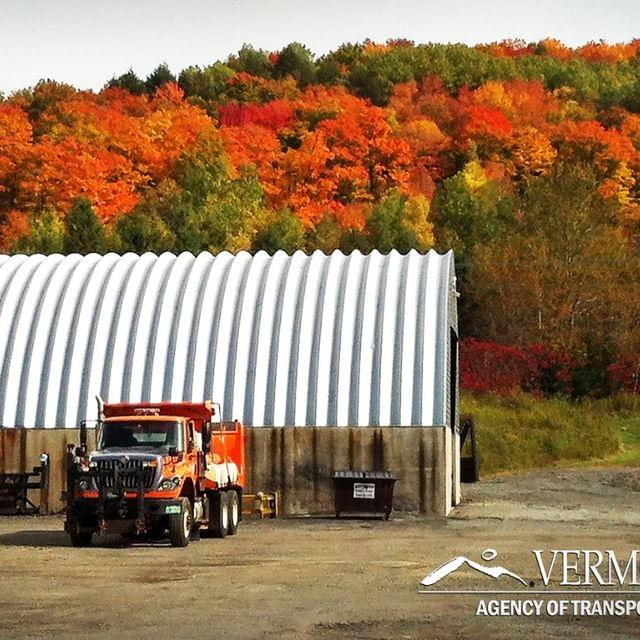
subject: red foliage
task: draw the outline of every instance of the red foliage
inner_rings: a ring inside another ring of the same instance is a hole
[[[499,141],[503,141],[509,138],[512,133],[512,127],[510,122],[500,109],[493,107],[478,105],[470,105],[462,117],[461,135],[465,138],[470,138],[475,140],[484,139],[494,139]]]
[[[524,349],[509,345],[468,338],[462,341],[460,349],[460,383],[462,388],[474,391],[495,393],[504,395],[517,391],[525,391],[543,396],[552,395],[559,392],[570,393],[573,369],[576,365],[568,353],[557,352],[537,343]]]
[[[573,371],[577,364],[569,353],[552,350],[541,344],[533,344],[526,349],[524,366],[525,376],[523,390],[546,395],[552,395],[559,392],[570,394]]]
[[[219,109],[220,120],[221,126],[245,126],[251,124],[262,126],[275,132],[281,131],[289,126],[292,122],[294,118],[294,113],[290,105],[285,100],[274,100],[263,105],[249,104],[231,104],[221,105]]]
[[[608,367],[608,372],[610,381],[614,389],[631,393],[636,394],[640,393],[640,354],[636,355],[629,355],[621,356],[618,360]]]
[[[496,343],[477,340],[473,338],[467,338],[460,343],[460,383],[462,388],[474,391],[505,394],[522,389],[525,376],[525,363],[526,357],[524,351],[516,347]]]

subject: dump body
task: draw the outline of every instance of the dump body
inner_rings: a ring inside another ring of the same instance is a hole
[[[75,545],[89,544],[93,533],[120,533],[126,536],[168,537],[175,546],[186,546],[192,537],[197,538],[200,528],[220,537],[234,533],[241,516],[241,501],[245,470],[244,433],[240,422],[218,422],[219,406],[209,402],[197,403],[135,403],[99,404],[101,419],[98,426],[96,451],[87,452],[85,442],[74,451],[71,447],[67,457],[67,520],[65,526]]]

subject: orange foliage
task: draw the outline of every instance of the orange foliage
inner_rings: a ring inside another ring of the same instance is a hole
[[[461,117],[460,136],[463,140],[473,141],[490,150],[502,147],[510,138],[513,132],[512,125],[504,114],[499,108],[479,105],[470,105],[463,113]]]
[[[619,131],[603,127],[598,121],[565,121],[553,128],[554,141],[562,153],[571,157],[578,157],[588,160],[593,160],[600,170],[614,169],[623,162],[633,166],[637,165],[640,158],[639,153],[629,138]]]
[[[459,101],[461,105],[478,105],[498,109],[502,112],[514,127],[529,127],[544,128],[550,116],[560,111],[560,104],[556,97],[546,90],[540,82],[527,82],[519,80],[507,82],[490,81],[473,91],[464,88],[460,93]]]
[[[122,156],[114,152],[92,148],[90,144],[71,138],[56,142],[44,137],[34,148],[27,173],[20,184],[22,195],[21,203],[25,208],[34,210],[49,209],[66,213],[75,199],[81,196],[88,198],[95,207],[96,211],[106,221],[117,214],[130,211],[139,199],[134,189],[140,180],[139,174],[134,171],[130,162]]]
[[[540,52],[560,60],[567,60],[572,58],[573,54],[570,48],[566,47],[563,43],[556,39],[549,39],[540,40],[539,47]]]
[[[414,81],[396,85],[390,101],[390,105],[396,113],[400,121],[421,117],[431,118],[443,131],[452,132],[460,110],[459,103],[446,88],[440,78],[429,76],[419,83]]]
[[[545,134],[533,128],[530,128],[516,133],[512,155],[516,170],[523,174],[538,175],[543,175],[549,171],[553,164],[557,155],[557,151],[552,145],[550,140]]]
[[[362,229],[368,209],[392,190],[432,199],[437,183],[472,163],[486,180],[502,181],[514,176],[545,175],[559,159],[583,159],[595,166],[602,194],[615,199],[628,211],[636,211],[640,162],[640,117],[620,107],[601,110],[595,101],[579,101],[571,87],[549,92],[540,81],[488,81],[479,87],[450,89],[437,76],[395,85],[388,108],[375,107],[343,86],[312,85],[300,90],[292,76],[275,80],[237,71],[225,84],[222,104],[207,103],[208,112],[219,114],[219,124],[194,99],[186,100],[178,84],[168,82],[151,95],[135,95],[115,87],[95,94],[52,82],[43,83],[0,104],[0,220],[5,218],[9,235],[26,232],[29,215],[47,207],[64,216],[77,196],[87,197],[105,222],[132,210],[145,190],[173,176],[177,160],[208,141],[217,152],[223,148],[236,175],[249,170],[256,174],[270,206],[291,208],[307,226],[330,214],[345,228]],[[551,39],[534,45],[509,40],[477,48],[504,59],[530,55],[546,55],[565,60],[580,58],[593,62],[628,60],[640,50],[640,40],[620,46],[592,42],[574,51]],[[393,40],[384,45],[365,43],[364,56],[379,55],[413,43]]]
[[[343,87],[326,87],[322,85],[313,85],[306,88],[304,92],[293,102],[293,107],[298,118],[306,123],[316,123],[323,119],[334,117],[341,112],[359,107],[362,103],[361,99],[351,94]]]
[[[0,251],[9,251],[14,241],[22,237],[29,235],[30,231],[30,226],[28,216],[23,212],[12,210],[6,214],[5,224],[0,225]]]
[[[534,45],[528,45],[524,40],[518,39],[508,39],[493,43],[486,45],[480,45],[475,48],[485,51],[495,57],[508,58],[515,58],[527,55],[531,55],[534,51]]]
[[[32,129],[26,113],[19,108],[10,104],[0,104],[0,193],[8,187],[3,183],[7,180],[17,171],[29,153],[32,142]]]
[[[98,215],[105,220],[130,211],[138,200],[140,188],[157,183],[168,176],[180,155],[203,137],[217,136],[215,125],[203,110],[186,102],[181,89],[172,82],[158,89],[152,98],[131,95],[121,89],[109,89],[97,95],[87,92],[70,94],[67,98],[52,102],[39,116],[38,129],[46,132],[31,143],[31,127],[25,111],[10,103],[0,108],[0,184],[7,173],[13,173],[15,182],[19,185],[18,204],[25,209],[33,211],[46,206],[64,215],[76,197],[85,196],[92,202]]]
[[[279,207],[291,207],[305,224],[315,224],[326,214],[332,214],[347,227],[360,228],[364,223],[362,204],[376,200],[393,188],[410,190],[413,165],[411,148],[408,142],[394,135],[387,112],[352,96],[347,97],[340,91],[307,93],[312,105],[304,105],[301,97],[295,105],[299,114],[306,107],[307,116],[325,106],[329,109],[339,108],[348,102],[349,106],[336,114],[332,111],[324,112],[328,117],[320,121],[313,130],[301,132],[300,146],[283,151],[273,131],[257,124],[223,127],[221,133],[232,164],[237,168],[248,165],[255,165],[261,182],[273,205]]]
[[[640,47],[640,40],[635,40],[629,43],[623,43],[609,44],[604,41],[594,42],[590,42],[576,50],[578,56],[590,62],[609,63],[620,61],[629,60],[635,57]]]
[[[254,167],[266,193],[270,196],[276,197],[280,192],[280,186],[283,176],[283,171],[281,164],[283,155],[279,141],[276,135],[272,130],[256,124],[248,124],[244,126],[235,126],[223,127],[220,132],[227,154],[234,168]]]

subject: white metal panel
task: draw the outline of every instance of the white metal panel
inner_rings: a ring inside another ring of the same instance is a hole
[[[97,394],[105,395],[109,375],[112,346],[111,342],[117,328],[125,292],[135,270],[149,269],[151,262],[151,254],[145,254],[142,258],[128,252],[119,259],[109,272],[103,288],[95,300],[94,312],[83,321],[91,320],[91,326],[82,369],[82,380],[79,389],[69,387],[68,393],[70,397],[76,393],[79,394],[76,420],[72,423],[73,417],[68,414],[64,426],[71,426],[83,419],[97,419],[97,413],[93,396]]]
[[[15,313],[10,324],[4,325],[8,330],[8,341],[3,361],[2,374],[0,381],[0,398],[2,402],[2,424],[12,425],[17,424],[16,415],[18,407],[18,396],[22,375],[25,356],[30,356],[32,351],[31,339],[40,319],[40,314],[47,285],[55,273],[57,266],[64,260],[63,256],[57,255],[48,257],[38,264],[30,277],[23,280],[25,286],[23,290],[16,292],[18,299]],[[51,319],[49,313],[53,310],[47,307],[44,311],[44,319]],[[39,397],[34,397],[30,401],[37,402]]]
[[[294,328],[296,310],[304,275],[309,265],[309,258],[299,250],[289,259],[290,263],[286,276],[281,286],[282,298],[278,300],[276,313],[279,313],[279,329],[276,333],[274,328],[270,361],[270,373],[274,370],[273,389],[267,401],[265,424],[283,425],[287,423],[287,410],[289,394],[289,372],[292,367],[294,348],[293,342]]]
[[[329,256],[321,304],[317,316],[319,324],[315,329],[314,365],[314,374],[315,384],[308,389],[309,404],[311,409],[307,413],[307,423],[327,425],[332,423],[329,418],[329,406],[331,391],[332,364],[336,311],[338,307],[337,297],[344,263],[346,259],[343,254],[336,252]]]
[[[344,291],[341,291],[341,297],[337,303],[339,307],[339,334],[336,338],[336,343],[334,361],[332,368],[332,379],[337,396],[335,420],[331,420],[330,424],[348,425],[351,402],[351,376],[354,351],[353,346],[357,314],[360,283],[366,259],[360,252],[354,252],[346,258],[347,263],[346,267],[347,271],[343,273]]]
[[[92,360],[93,351],[92,328],[99,312],[101,297],[110,275],[118,266],[123,267],[127,262],[115,254],[111,253],[99,259],[92,270],[86,286],[83,299],[76,303],[75,327],[71,329],[71,334],[69,338],[69,351],[65,358],[55,424],[59,426],[75,424],[78,420],[79,404],[83,387],[83,381],[90,372],[90,367],[85,368],[85,363]],[[40,416],[34,424],[53,424]],[[55,401],[53,397],[48,394],[47,398]]]
[[[424,318],[422,344],[423,362],[421,403],[422,401],[422,423],[426,420],[433,421],[434,399],[433,391],[438,380],[443,378],[436,378],[436,344],[438,311],[437,304],[440,285],[439,279],[440,271],[440,261],[434,261],[428,267],[426,281]]]
[[[175,359],[169,355],[169,351],[174,324],[178,323],[180,313],[182,309],[182,298],[189,273],[195,261],[192,255],[183,252],[172,264],[164,288],[155,310],[155,331],[143,369],[147,361],[152,361],[150,391],[147,399],[162,397],[171,397],[165,391],[165,380],[168,376],[168,371],[175,366]]]
[[[214,400],[223,403],[223,416],[254,425],[440,425],[449,419],[448,395],[449,327],[456,329],[453,254],[381,253],[323,254],[317,250],[310,256],[303,253],[249,254],[172,254],[61,256],[0,256],[0,425],[10,427],[73,427],[82,419],[96,419],[94,396],[99,393],[109,401]]]
[[[176,329],[176,334],[173,346],[173,353],[167,354],[167,359],[173,363],[173,367],[167,367],[171,375],[171,380],[165,380],[165,391],[162,395],[177,402],[182,399],[190,372],[194,365],[196,342],[206,287],[210,280],[210,274],[214,264],[214,257],[208,253],[200,253],[194,262],[189,274],[182,299],[176,311],[179,323]]]

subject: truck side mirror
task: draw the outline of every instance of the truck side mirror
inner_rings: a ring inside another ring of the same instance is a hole
[[[86,420],[82,420],[80,424],[80,445],[86,449],[87,445],[87,424]]]
[[[211,440],[212,436],[211,429],[212,427],[210,422],[208,422],[203,425],[203,448],[204,452],[209,451],[211,444]]]

